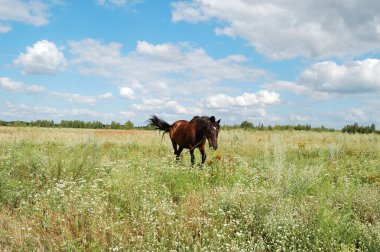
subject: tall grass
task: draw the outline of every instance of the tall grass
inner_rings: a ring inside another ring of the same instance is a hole
[[[129,131],[17,128],[0,128],[0,250],[7,251],[53,250],[166,251],[320,251],[380,251],[380,139],[378,135],[350,135],[338,133],[294,132],[261,132],[238,130],[222,131],[219,138],[219,151],[207,150],[206,166],[191,167],[189,153],[185,150],[180,161],[175,161],[170,141],[166,138],[162,141],[157,132],[145,131]],[[196,159],[199,164],[200,156],[197,152]]]

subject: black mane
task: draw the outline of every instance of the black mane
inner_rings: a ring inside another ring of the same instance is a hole
[[[210,117],[208,116],[194,116],[191,121],[196,120],[203,120],[210,121]]]

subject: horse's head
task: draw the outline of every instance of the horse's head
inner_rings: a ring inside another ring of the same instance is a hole
[[[209,143],[209,146],[213,148],[215,151],[218,147],[218,143],[217,142],[218,136],[220,129],[220,118],[217,122],[214,116],[211,116],[208,121],[208,124],[206,132],[206,137]]]

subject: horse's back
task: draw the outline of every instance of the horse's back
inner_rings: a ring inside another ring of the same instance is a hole
[[[175,134],[176,135],[178,131],[183,131],[185,126],[189,123],[188,121],[184,120],[179,120],[175,122],[171,125],[170,133],[170,137],[173,138]]]
[[[190,123],[188,121],[184,120],[179,120],[172,124],[170,131],[170,138],[176,142],[179,145],[187,149],[189,145],[191,145],[194,133]]]

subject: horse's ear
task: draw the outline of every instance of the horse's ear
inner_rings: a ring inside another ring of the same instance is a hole
[[[211,116],[210,119],[211,122],[215,122],[215,117],[213,116]]]
[[[220,118],[217,122],[218,126],[219,125],[221,120]]]

